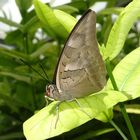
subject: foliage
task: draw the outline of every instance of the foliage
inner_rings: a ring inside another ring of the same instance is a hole
[[[29,140],[41,140],[61,134],[60,136],[55,137],[55,139],[92,139],[97,136],[99,140],[110,139],[122,139],[118,132],[110,124],[112,118],[130,140],[131,139],[127,128],[120,111],[116,105],[120,102],[128,101],[126,103],[129,110],[130,116],[138,139],[140,138],[138,122],[139,124],[139,111],[135,113],[135,109],[139,110],[139,102],[140,90],[139,86],[140,80],[140,58],[139,39],[139,35],[137,25],[140,23],[137,21],[140,11],[140,4],[139,0],[135,0],[131,2],[126,1],[122,2],[113,0],[111,2],[106,0],[107,4],[103,10],[97,13],[97,23],[100,25],[97,28],[97,36],[99,44],[100,44],[104,59],[110,57],[114,76],[117,84],[120,91],[114,91],[109,79],[106,88],[98,94],[97,94],[77,100],[87,114],[85,114],[77,104],[73,101],[69,103],[65,102],[60,105],[59,119],[55,130],[55,123],[57,115],[55,109],[57,102],[53,102],[48,107],[44,98],[45,87],[48,82],[37,74],[32,68],[22,62],[21,59],[29,64],[45,77],[44,73],[40,65],[42,65],[50,79],[52,79],[54,70],[63,44],[76,21],[75,17],[82,14],[99,0],[73,0],[67,4],[54,7],[50,7],[37,0],[27,0],[23,2],[22,0],[15,0],[20,11],[22,18],[20,24],[16,23],[5,17],[0,17],[0,21],[10,26],[16,28],[6,33],[6,36],[0,46],[0,115],[0,139],[24,139],[22,132],[22,123],[24,122],[24,133]],[[119,17],[114,21],[112,17],[113,13]],[[28,10],[32,5],[34,3],[35,10]],[[42,108],[44,108],[32,117],[31,116]],[[70,132],[66,132],[74,128],[76,128]],[[91,118],[95,118],[92,121]]]

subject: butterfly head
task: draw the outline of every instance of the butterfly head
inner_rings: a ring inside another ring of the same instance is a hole
[[[56,85],[51,84],[51,85],[46,86],[46,92],[45,97],[50,99],[53,100],[58,100],[59,91],[58,90],[56,86]]]

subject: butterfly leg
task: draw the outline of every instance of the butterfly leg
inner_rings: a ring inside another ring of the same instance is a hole
[[[59,119],[59,108],[61,103],[65,101],[61,101],[57,103],[56,106],[56,115],[55,128],[55,130]]]
[[[82,107],[79,101],[75,98],[73,98],[74,102],[75,100],[78,106],[79,106],[81,111],[87,115],[91,120],[92,118]]]

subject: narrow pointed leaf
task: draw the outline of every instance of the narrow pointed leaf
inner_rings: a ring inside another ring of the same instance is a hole
[[[117,20],[112,28],[112,29],[109,36],[107,43],[105,52],[104,53],[105,58],[108,58],[109,56],[110,60],[111,60],[117,56],[122,49],[126,38],[129,31],[136,20],[140,15],[140,1],[138,0],[133,0],[121,13],[117,19]]]
[[[47,5],[46,5],[39,0],[34,0],[35,12],[36,10],[37,15],[43,24],[48,33],[52,36],[56,37],[56,36],[64,38],[66,38],[66,36],[67,36],[69,32],[75,24],[76,23],[74,17],[73,17],[66,13],[62,11],[58,10],[53,10]],[[63,20],[65,19],[66,24],[65,22],[65,25],[67,26],[63,26],[62,22],[59,21]],[[68,21],[66,20],[67,18],[68,20]]]

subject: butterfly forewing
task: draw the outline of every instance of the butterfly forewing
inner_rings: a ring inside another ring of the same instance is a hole
[[[82,97],[98,91],[102,89],[104,86],[106,82],[106,73],[105,66],[99,51],[96,38],[96,17],[95,13],[91,10],[89,10],[78,22],[72,31],[70,35],[67,40],[62,53],[59,61],[58,64],[56,72],[56,85],[60,94],[65,94],[65,96],[70,95],[73,97]]]

